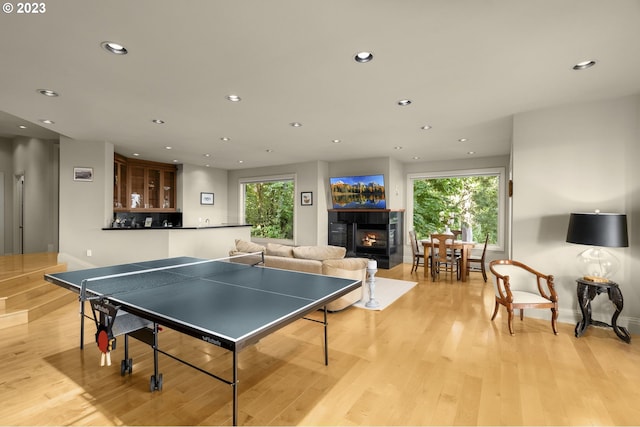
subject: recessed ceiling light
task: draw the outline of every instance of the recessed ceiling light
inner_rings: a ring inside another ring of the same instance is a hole
[[[419,156],[415,156],[411,159],[415,160],[419,160],[421,158]]]
[[[301,127],[302,125],[301,123],[297,122],[294,122],[290,123],[290,126],[295,127]]]
[[[589,61],[585,61],[575,64],[573,67],[574,70],[583,70],[591,67],[595,65],[597,61],[593,60],[587,60]]]
[[[412,101],[407,99],[403,99],[398,101],[398,105],[403,106],[407,106],[411,104],[412,102]]]
[[[209,156],[210,158],[210,154],[208,153],[204,154],[203,156],[208,158]]]
[[[474,155],[475,153],[475,151],[470,151],[466,153],[469,155]]]
[[[242,160],[238,160],[238,164],[241,164],[245,162]]]
[[[425,125],[420,128],[423,130],[428,130],[432,128],[432,126],[430,125]]]
[[[461,138],[457,140],[460,142],[466,142],[469,140],[466,138]]]
[[[180,161],[178,159],[174,159],[173,162],[173,163],[177,163]]]
[[[164,120],[158,119],[153,119],[152,122],[156,124],[164,124],[165,122]]]
[[[332,142],[333,143],[337,144],[342,142],[341,141],[340,139],[333,139]]]
[[[401,146],[395,146],[394,149],[397,150],[401,150],[404,148]]]
[[[205,164],[205,167],[208,168],[210,167],[210,164]]]
[[[24,125],[19,125],[18,127],[21,129],[26,129],[28,128]]]
[[[233,102],[237,102],[241,101],[241,98],[237,95],[229,95],[226,97],[229,101]]]
[[[113,54],[120,55],[124,55],[128,53],[127,49],[122,45],[114,42],[110,42],[106,41],[101,43],[101,47],[107,51]]]
[[[38,89],[37,92],[45,96],[52,97],[58,97],[59,95],[58,93],[52,90],[46,89]]]
[[[40,119],[39,121],[45,124],[54,124],[55,122],[51,120],[47,119]]]
[[[140,154],[138,153],[133,153],[132,155],[136,157],[140,156]]]
[[[169,146],[165,146],[166,151],[167,150],[170,150],[174,147]]]
[[[225,142],[227,142],[231,140],[230,138],[226,137],[221,137],[220,139]]]
[[[275,151],[272,149],[267,149],[265,150],[267,153],[271,153]]]
[[[374,55],[370,52],[362,51],[364,52],[358,52],[355,56],[354,58],[356,62],[361,63],[366,63],[372,60]]]

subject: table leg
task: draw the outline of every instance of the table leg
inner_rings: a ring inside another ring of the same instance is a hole
[[[423,244],[424,264],[424,278],[427,278],[428,276],[429,264],[428,260],[429,248],[428,246]]]
[[[461,250],[461,281],[466,283],[467,279],[467,265],[468,251],[464,246]]]
[[[576,324],[575,331],[575,336],[578,337],[582,336],[590,323],[591,317],[591,311],[589,294],[587,286],[581,283],[577,283],[577,296],[579,305],[582,315],[582,319]]]
[[[232,420],[233,426],[238,426],[238,353],[235,348],[233,351],[233,381],[231,385],[232,387],[233,398],[232,409],[233,414],[232,415]]]
[[[616,310],[612,317],[611,325],[614,331],[619,338],[628,343],[630,343],[630,336],[626,328],[617,326],[617,320],[623,308],[623,297],[621,292],[618,286],[608,288],[608,294],[610,301],[616,306]]]
[[[323,310],[323,314],[324,338],[324,350],[325,365],[328,365],[328,337],[327,324],[328,326],[327,317],[327,306],[325,305]]]

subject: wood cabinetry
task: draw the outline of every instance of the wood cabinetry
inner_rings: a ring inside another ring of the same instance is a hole
[[[115,154],[114,159],[114,212],[151,211],[160,211],[171,212],[176,211],[176,183],[177,169],[175,165],[128,158]]]

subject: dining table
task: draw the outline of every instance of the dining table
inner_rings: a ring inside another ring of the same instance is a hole
[[[461,255],[461,264],[460,281],[466,282],[468,277],[467,272],[467,268],[469,253],[475,246],[478,242],[457,240],[447,240],[446,243],[447,248],[454,250],[459,250]],[[431,239],[425,239],[420,241],[423,246],[425,257],[424,278],[428,277],[427,268],[428,263],[426,262],[431,246]]]

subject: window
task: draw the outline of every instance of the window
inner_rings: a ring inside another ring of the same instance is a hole
[[[251,237],[258,239],[273,239],[289,243],[293,243],[294,222],[295,176],[278,176],[280,177],[254,178],[241,180],[242,203],[241,207],[245,223],[252,224]]]
[[[409,186],[413,226],[419,238],[426,238],[429,234],[443,231],[447,225],[452,229],[460,229],[471,226],[474,241],[483,241],[485,235],[489,233],[489,244],[494,250],[503,248],[504,188],[504,169],[498,168],[446,173],[424,174],[414,174],[409,176]]]

